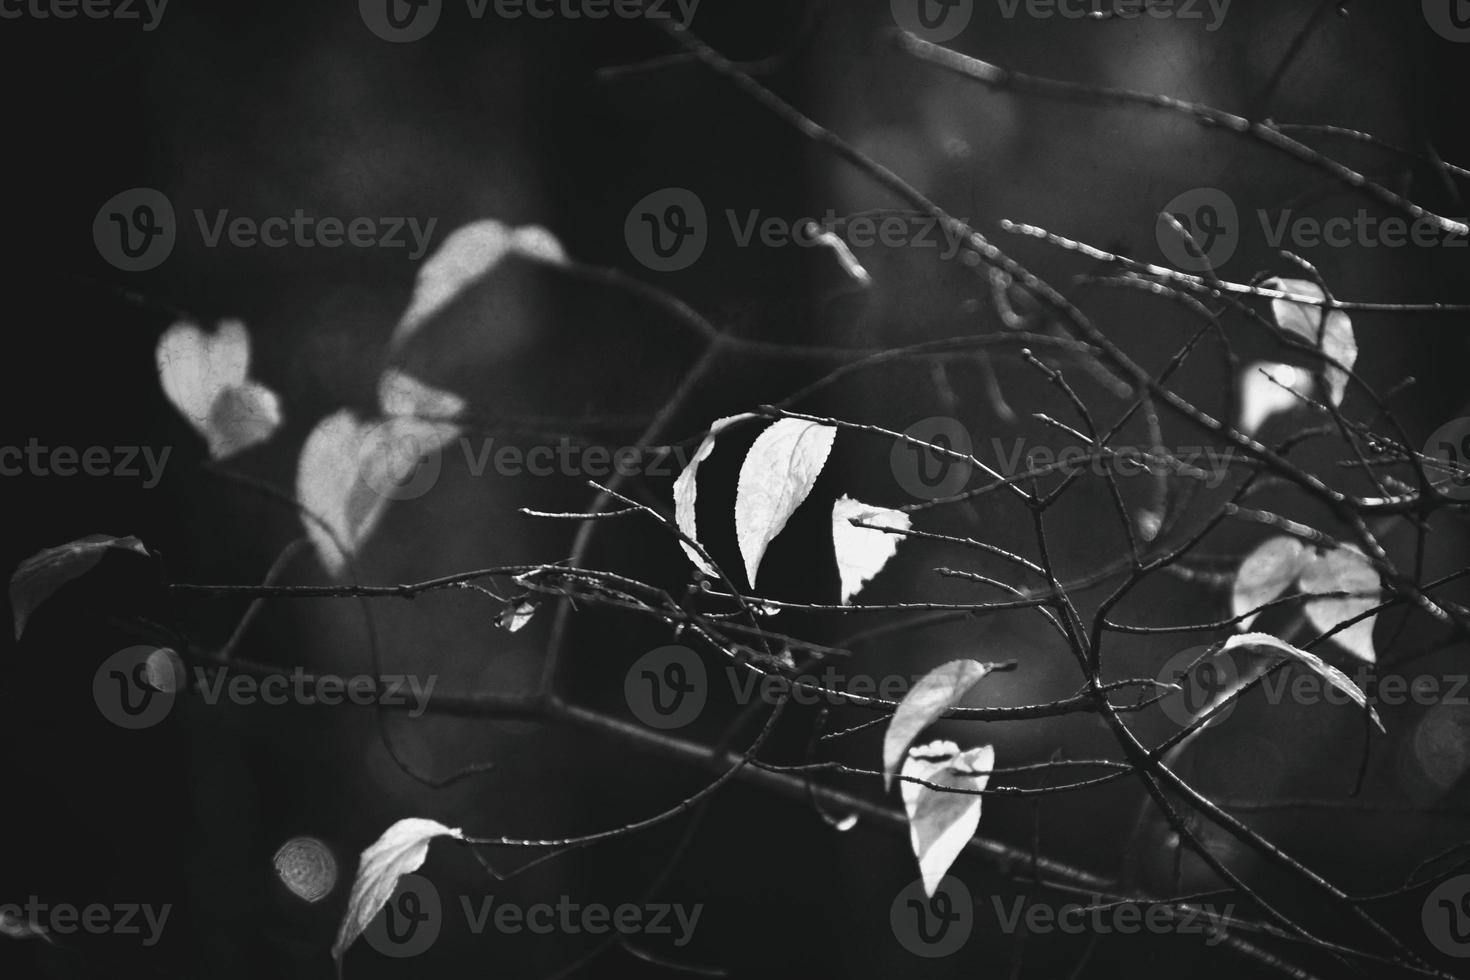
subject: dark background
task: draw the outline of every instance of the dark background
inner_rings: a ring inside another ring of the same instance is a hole
[[[302,439],[338,406],[370,409],[392,327],[410,297],[415,267],[402,250],[203,247],[190,212],[436,217],[435,239],[484,216],[550,227],[576,259],[648,278],[739,335],[792,342],[891,346],[997,327],[982,284],[969,270],[918,251],[861,255],[878,285],[854,296],[823,253],[735,247],[723,225],[725,208],[795,217],[895,205],[863,176],[824,155],[703,68],[684,64],[607,81],[596,70],[668,53],[668,40],[642,23],[474,22],[453,2],[429,39],[393,46],[370,35],[351,3],[202,5],[173,0],[156,32],[113,22],[0,20],[7,170],[4,269],[10,330],[0,443],[173,447],[164,483],[149,491],[129,478],[5,478],[4,565],[88,533],[135,534],[163,554],[172,581],[257,580],[299,526],[290,509],[199,470],[204,447],[161,396],[152,348],[176,313],[245,319],[255,344],[254,375],[283,396],[286,426],[230,467],[289,488]],[[0,710],[8,747],[1,902],[34,893],[52,901],[172,903],[162,946],[146,951],[124,937],[76,937],[60,952],[33,942],[0,946],[16,976],[323,977],[356,853],[396,818],[425,815],[482,835],[561,836],[596,830],[660,810],[697,789],[701,776],[609,741],[515,722],[392,719],[400,751],[436,773],[494,759],[496,772],[438,793],[407,780],[385,755],[369,711],[185,707],[154,731],[123,733],[99,718],[88,692],[95,664],[130,642],[107,612],[146,612],[206,645],[222,643],[244,607],[239,602],[162,596],[148,570],[111,558],[95,579],[61,595],[9,655]],[[1219,185],[1248,207],[1376,208],[1254,145],[1176,118],[994,94],[900,56],[886,40],[887,3],[835,3],[813,20],[807,3],[703,0],[694,27],[722,52],[746,59],[792,48],[770,85],[979,228],[1009,217],[1157,262],[1153,214],[1183,189]],[[1181,22],[1005,21],[986,3],[955,47],[1034,74],[1159,91],[1256,116],[1346,125],[1462,163],[1470,159],[1461,105],[1467,49],[1429,31],[1415,2],[1355,3],[1325,18],[1265,105],[1259,95],[1317,2],[1237,2],[1219,33]],[[834,835],[806,808],[736,787],[723,793],[663,896],[707,907],[693,946],[674,955],[739,976],[989,976],[1005,968],[1013,943],[984,916],[965,954],[927,963],[899,948],[887,926],[890,900],[915,874],[905,841],[881,830]],[[476,415],[604,421],[579,428],[614,446],[629,442],[698,352],[686,331],[633,298],[510,265],[417,340],[405,361],[420,377],[466,396]],[[485,565],[561,558],[569,531],[516,516],[516,507],[580,508],[587,492],[567,478],[495,480],[452,471],[426,500],[392,507],[362,559],[365,580],[398,583]],[[510,690],[534,683],[551,616],[512,636],[492,628],[496,610],[472,594],[449,593],[374,609],[387,664],[437,675],[442,688]],[[1354,777],[1362,736],[1349,712],[1262,716],[1200,763],[1206,789],[1243,795],[1344,793]],[[1257,823],[1286,847],[1354,888],[1386,887],[1466,831],[1464,820],[1284,812]],[[498,888],[462,849],[435,850],[424,870],[445,894],[636,902],[683,826],[679,824],[562,858]],[[1016,704],[1070,694],[1077,682],[1065,653],[1025,618],[929,631],[859,652],[861,670],[917,672],[958,655],[1023,661],[975,703]],[[1416,439],[1465,410],[1465,317],[1360,319],[1361,369],[1382,390],[1408,374],[1421,382],[1400,416]],[[1462,252],[1323,250],[1308,255],[1342,296],[1387,301],[1470,299]],[[450,931],[430,953],[404,965],[353,949],[351,976],[544,976],[585,949],[585,937],[477,939]],[[362,617],[353,602],[271,604],[241,650],[257,661],[365,671]],[[696,190],[715,219],[711,247],[691,270],[666,276],[641,269],[623,243],[623,219],[633,202],[666,185]],[[128,276],[104,264],[91,243],[91,220],[104,200],[133,185],[162,189],[181,216],[180,244],[160,269]],[[1132,782],[1051,800],[1042,812],[1044,851],[1112,875],[1140,799]],[[668,639],[650,623],[594,615],[579,620],[563,675],[574,698],[619,712],[626,664]],[[671,434],[684,440],[716,417],[778,399],[816,375],[813,366],[734,357],[700,388]],[[942,410],[919,367],[865,376],[811,408],[898,428]],[[1105,940],[1090,969],[1235,978],[1250,967],[1184,939]],[[1416,770],[1421,719],[1405,714],[1375,753],[1368,792],[1421,806],[1464,803],[1464,779],[1428,787]],[[1085,717],[984,731],[1009,765],[1102,749],[1102,726]],[[680,588],[689,571],[671,542],[630,524],[603,534],[592,563]],[[1153,364],[1179,332],[1172,310],[1102,291],[1087,306],[1114,338]],[[297,901],[274,878],[272,853],[296,835],[318,836],[335,850],[344,879],[320,906]],[[1465,213],[1429,169],[1349,145],[1342,158],[1443,213]],[[1115,553],[1096,495],[1057,515],[1061,560],[1076,571]],[[887,450],[841,440],[830,476],[872,503],[902,504],[885,471]],[[1142,620],[1172,622],[1219,616],[1216,599],[1182,588],[1131,608]],[[1082,942],[1054,937],[1028,946],[1025,976],[1065,976]],[[988,802],[981,832],[1025,845],[1034,809],[1006,800]],[[831,602],[836,582],[774,557],[776,589]],[[966,595],[908,562],[886,595]],[[1130,673],[1147,675],[1181,644],[1169,640],[1119,645]],[[1001,242],[1057,282],[1087,266],[1028,244]],[[1051,396],[1013,363],[1001,375],[1016,406],[1046,411]],[[955,374],[972,432],[995,431],[972,368]],[[1013,506],[992,499],[981,512],[999,544],[1026,540]],[[610,950],[581,975],[676,975]],[[1224,272],[1290,271],[1252,239]],[[1013,893],[987,865],[960,863],[975,896]],[[1436,536],[1430,570],[1456,567],[1460,541]],[[798,520],[786,556],[820,550],[820,535]],[[1470,720],[1437,719],[1455,752],[1470,744]],[[1190,396],[1219,380],[1203,369],[1184,380]],[[323,580],[310,556],[286,580]],[[875,764],[875,740],[853,758]],[[778,744],[800,746],[799,723]]]

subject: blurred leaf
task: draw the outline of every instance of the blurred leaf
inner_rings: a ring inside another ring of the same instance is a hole
[[[811,491],[828,458],[837,434],[836,427],[795,419],[779,419],[759,435],[750,448],[739,473],[735,506],[736,537],[745,566],[748,584],[754,588],[760,564],[767,548]]]
[[[980,819],[983,797],[978,793],[986,787],[995,761],[994,748],[987,745],[960,753],[954,742],[937,741],[910,751],[900,775],[948,788],[972,791],[967,793],[946,792],[913,782],[901,781],[901,792],[909,822],[911,844],[919,863],[926,894],[932,898],[950,867],[974,835]]]
[[[748,413],[722,418],[714,422],[689,463],[676,479],[673,488],[676,527],[691,541],[699,543],[696,518],[697,480],[699,465],[713,454],[717,435],[733,423],[757,417]],[[698,569],[714,578],[717,574],[688,542],[681,540],[680,546]]]
[[[147,557],[148,550],[138,538],[131,536],[120,538],[99,533],[39,552],[21,563],[13,574],[10,583],[10,597],[13,610],[16,640],[20,638],[32,613],[66,583],[83,575],[97,565],[108,550],[132,551]]]
[[[1312,385],[1312,377],[1309,372],[1294,366],[1280,363],[1258,362],[1249,366],[1242,372],[1239,429],[1245,435],[1254,437],[1259,430],[1271,417],[1291,410],[1303,404],[1302,398],[1309,397]]]
[[[401,416],[435,420],[446,420],[455,418],[463,412],[466,406],[464,400],[456,394],[431,387],[396,368],[390,368],[381,375],[379,386],[379,398],[380,408],[386,416]]]
[[[1305,611],[1313,626],[1322,631],[1327,631],[1376,607],[1382,602],[1382,588],[1379,574],[1360,550],[1351,544],[1310,556],[1299,582],[1301,590],[1308,595],[1334,592],[1363,593],[1361,598],[1329,598],[1309,599],[1305,605]],[[1377,662],[1373,634],[1377,617],[1372,615],[1333,636],[1329,639],[1369,663]]]
[[[845,605],[872,578],[877,575],[893,556],[902,540],[902,536],[851,524],[854,519],[869,524],[907,531],[911,526],[911,519],[906,512],[867,505],[845,495],[835,501],[832,519],[834,547],[841,585],[840,602]]]
[[[1323,373],[1333,405],[1340,405],[1344,397],[1349,377],[1347,372],[1352,371],[1359,354],[1350,317],[1343,311],[1289,300],[1277,299],[1272,301],[1273,316],[1280,327],[1303,338],[1341,366],[1323,364]],[[1325,301],[1327,296],[1319,285],[1310,281],[1290,279],[1272,279],[1263,283],[1263,287],[1318,301]]]
[[[459,294],[492,271],[508,256],[516,254],[529,259],[550,264],[566,264],[567,258],[558,240],[546,229],[534,226],[517,229],[495,220],[483,220],[463,226],[451,233],[436,252],[427,259],[419,272],[410,305],[395,330],[389,346],[396,350],[415,334],[422,325],[454,300]]]
[[[248,331],[239,320],[223,320],[214,334],[208,334],[185,320],[172,325],[161,338],[156,349],[156,363],[165,394],[190,425],[205,438],[212,458],[220,461],[268,440],[282,422],[278,397],[267,388],[248,379],[250,355]]]
[[[1301,541],[1293,537],[1283,535],[1268,539],[1256,548],[1242,563],[1236,576],[1232,596],[1232,614],[1238,617],[1280,597],[1295,584],[1308,559],[1308,551]],[[1257,615],[1253,613],[1241,621],[1240,627],[1247,630],[1254,621]]]
[[[340,961],[346,950],[367,927],[391,898],[400,878],[419,869],[426,858],[430,841],[441,835],[463,840],[462,831],[449,828],[435,821],[418,818],[409,818],[396,822],[375,842],[363,851],[344,917],[332,949],[333,958]]]
[[[906,750],[920,733],[948,710],[961,702],[970,689],[990,672],[991,667],[972,660],[955,660],[932,670],[914,686],[895,710],[886,730],[883,750],[885,787],[889,787]]]

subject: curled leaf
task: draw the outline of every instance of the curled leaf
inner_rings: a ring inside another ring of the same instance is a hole
[[[1249,633],[1230,638],[1221,649],[1228,651],[1239,649],[1255,652],[1263,648],[1279,653],[1307,667],[1366,711],[1376,726],[1382,731],[1386,731],[1377,711],[1368,705],[1366,695],[1349,677],[1312,654],[1267,634]]]
[[[932,898],[948,870],[975,833],[981,816],[982,796],[995,762],[993,746],[983,746],[960,753],[954,742],[939,741],[910,751],[902,769],[901,791],[909,824],[911,845],[919,864],[926,894]],[[961,792],[948,792],[915,782],[912,778]]]
[[[700,464],[711,456],[715,448],[717,435],[733,423],[757,417],[747,413],[722,418],[714,422],[695,453],[685,468],[676,479],[673,488],[676,526],[689,541],[699,542],[696,513],[698,471]],[[698,569],[713,578],[717,573],[687,541],[681,540],[679,545]]]
[[[426,322],[450,303],[466,289],[495,269],[506,257],[515,254],[537,261],[563,265],[567,260],[558,240],[547,230],[533,225],[517,229],[495,220],[482,220],[464,226],[451,233],[436,252],[427,259],[419,272],[410,304],[395,330],[390,346],[397,349]]]
[[[872,578],[877,575],[893,556],[902,540],[902,536],[852,524],[854,520],[867,524],[907,531],[912,523],[909,515],[901,511],[867,505],[845,495],[835,501],[832,518],[832,532],[841,588],[840,601],[845,605]]]
[[[16,640],[20,638],[32,613],[66,583],[80,577],[97,565],[109,550],[131,551],[146,557],[148,550],[138,538],[131,536],[122,538],[101,534],[95,534],[66,544],[42,550],[24,561],[17,567],[10,581],[10,599],[12,605]]]
[[[1282,535],[1268,539],[1247,556],[1238,570],[1232,592],[1232,612],[1235,617],[1247,616],[1240,623],[1241,629],[1248,629],[1257,617],[1253,610],[1280,597],[1296,583],[1309,558],[1308,550],[1298,538]]]
[[[818,423],[786,418],[778,420],[760,434],[750,448],[739,473],[735,510],[736,537],[745,566],[748,584],[754,587],[760,565],[767,548],[810,493],[827,461],[837,434],[836,428]]]
[[[1350,317],[1342,310],[1329,310],[1312,302],[1301,302],[1285,299],[1276,299],[1272,301],[1272,313],[1280,327],[1303,338],[1323,352],[1333,362],[1323,365],[1323,373],[1333,405],[1340,405],[1345,395],[1350,372],[1354,367],[1359,354]],[[1319,285],[1311,281],[1290,279],[1271,279],[1263,284],[1264,288],[1285,292],[1309,301],[1326,302],[1327,296]]]
[[[248,378],[250,357],[249,336],[244,324],[237,320],[225,320],[212,335],[185,321],[173,324],[160,339],[154,355],[164,393],[190,425],[205,438],[212,458],[222,460],[269,439],[282,422],[279,402],[275,393]]]
[[[905,752],[919,734],[947,711],[961,702],[970,689],[991,671],[991,666],[971,660],[961,659],[944,664],[925,675],[908,693],[895,711],[886,729],[883,752],[885,788],[891,785],[893,775],[898,769]]]
[[[441,835],[463,840],[462,831],[449,828],[435,821],[419,818],[409,818],[396,822],[376,841],[363,851],[344,917],[332,948],[332,958],[340,961],[346,950],[367,927],[390,899],[400,878],[419,869],[426,858],[430,841]]]

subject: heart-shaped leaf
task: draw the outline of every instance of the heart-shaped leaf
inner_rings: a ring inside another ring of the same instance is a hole
[[[883,749],[885,788],[889,787],[905,752],[919,734],[947,711],[961,702],[970,689],[991,671],[991,666],[971,660],[961,659],[944,664],[930,672],[913,687],[895,710],[886,731]]]
[[[222,321],[214,334],[206,333],[193,324],[182,321],[171,326],[160,339],[155,353],[158,372],[166,396],[193,428],[204,437],[212,458],[222,460],[269,439],[281,423],[281,412],[276,394],[248,378],[250,357],[249,336],[244,324],[237,320]]]
[[[345,409],[325,418],[307,438],[298,465],[297,498],[304,510],[303,524],[325,567],[334,576],[341,573],[349,555],[355,555],[377,526],[389,501],[400,495],[395,490],[425,456],[441,449],[457,437],[460,429],[454,423],[410,417],[395,417],[379,422],[364,422]]]
[[[419,869],[426,858],[430,841],[444,836],[463,840],[462,831],[449,828],[435,821],[419,818],[409,818],[396,822],[375,842],[363,851],[344,917],[332,949],[333,959],[340,961],[346,950],[367,927],[391,898],[400,878]]]
[[[390,346],[396,349],[416,333],[421,326],[455,299],[459,294],[492,271],[507,257],[513,254],[549,264],[564,264],[568,260],[556,237],[543,228],[532,226],[517,229],[495,220],[483,220],[463,226],[450,234],[435,253],[428,258],[419,272],[410,304],[395,330]]]
[[[761,562],[767,548],[811,491],[829,456],[837,434],[835,427],[797,419],[780,419],[760,434],[750,448],[739,473],[735,509],[736,536],[750,586],[754,587]]]
[[[1323,373],[1333,405],[1340,405],[1344,397],[1349,377],[1358,357],[1358,350],[1350,317],[1343,310],[1331,310],[1311,303],[1276,298],[1272,303],[1273,316],[1280,327],[1305,339],[1338,364],[1324,364]],[[1311,281],[1290,279],[1271,279],[1263,284],[1264,288],[1280,291],[1310,301],[1326,302],[1327,296],[1319,285]]]
[[[1239,429],[1248,436],[1254,436],[1271,417],[1291,410],[1303,404],[1302,399],[1310,395],[1313,382],[1310,372],[1291,365],[1268,362],[1259,362],[1249,366],[1242,372]]]
[[[1270,538],[1257,547],[1242,563],[1237,573],[1232,594],[1232,615],[1239,617],[1251,613],[1239,623],[1242,629],[1248,629],[1257,617],[1253,610],[1280,597],[1296,583],[1309,558],[1308,549],[1296,538],[1283,535]]]
[[[1346,545],[1309,556],[1298,582],[1302,592],[1309,595],[1337,592],[1356,593],[1358,597],[1324,598],[1308,599],[1305,604],[1305,612],[1316,629],[1327,631],[1376,607],[1382,602],[1382,587],[1379,573],[1356,546]],[[1373,634],[1377,617],[1373,615],[1353,624],[1329,639],[1369,663],[1377,662]]]
[[[832,519],[834,547],[841,585],[840,602],[845,605],[872,578],[877,575],[893,556],[902,540],[902,536],[855,525],[854,520],[871,525],[906,531],[911,527],[911,517],[905,512],[864,504],[845,495],[835,501]]]
[[[1228,651],[1239,649],[1255,652],[1265,649],[1282,654],[1302,664],[1322,678],[1367,712],[1380,731],[1386,731],[1377,711],[1368,705],[1366,695],[1349,677],[1312,654],[1267,634],[1259,633],[1249,633],[1230,638],[1221,649]]]
[[[97,565],[108,550],[113,549],[135,552],[146,557],[148,550],[138,538],[131,536],[120,538],[102,534],[95,534],[66,544],[42,550],[21,563],[13,573],[10,583],[10,596],[13,612],[16,640],[20,638],[32,613],[66,583],[83,575]]]
[[[932,898],[948,870],[975,833],[981,816],[982,796],[995,762],[994,749],[988,745],[960,753],[954,742],[939,741],[910,751],[902,769],[901,792],[908,818],[912,848],[919,863],[926,894]],[[909,780],[917,779],[939,786],[968,792],[947,792]]]
[[[699,543],[696,513],[698,471],[700,464],[711,456],[715,448],[717,435],[733,423],[757,417],[747,413],[722,418],[714,422],[694,455],[675,481],[673,488],[676,526],[689,541]],[[681,540],[680,546],[697,568],[707,575],[714,577],[718,574],[687,541]]]

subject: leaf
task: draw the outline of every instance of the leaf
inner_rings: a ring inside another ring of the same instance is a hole
[[[722,418],[713,423],[691,460],[675,481],[673,488],[675,511],[675,523],[680,532],[691,541],[698,542],[696,511],[698,469],[700,464],[711,456],[715,447],[716,438],[724,429],[737,422],[755,418],[753,414],[746,413]],[[680,546],[697,568],[707,575],[717,578],[717,573],[688,542],[681,540]]]
[[[355,555],[375,529],[398,483],[411,473],[425,455],[437,451],[457,437],[460,428],[452,423],[399,416],[375,423],[359,421],[353,413],[344,409],[324,419],[312,432],[302,449],[297,476],[297,500],[304,509],[303,524],[326,569],[334,576],[340,574],[349,555]]]
[[[954,742],[938,741],[910,751],[903,767],[902,776],[949,788],[976,791],[972,793],[946,792],[913,782],[902,781],[901,791],[909,823],[911,844],[919,863],[926,894],[932,898],[950,867],[974,835],[980,819],[983,797],[977,793],[986,787],[996,758],[993,747],[985,746],[959,753]]]
[[[1267,634],[1259,633],[1249,633],[1230,638],[1222,649],[1226,651],[1243,648],[1252,651],[1264,647],[1282,654],[1304,665],[1348,697],[1357,705],[1367,711],[1374,724],[1382,731],[1386,730],[1377,712],[1368,705],[1366,695],[1349,677],[1312,654]]]
[[[449,828],[435,821],[418,818],[409,818],[396,822],[375,842],[363,851],[344,917],[332,949],[333,959],[340,961],[346,950],[367,927],[391,898],[400,878],[420,869],[427,855],[429,842],[436,837],[446,836],[463,840],[462,830]]]
[[[1323,364],[1323,372],[1333,405],[1340,405],[1345,395],[1350,372],[1354,367],[1359,354],[1350,317],[1342,310],[1328,310],[1324,307],[1283,299],[1276,299],[1272,301],[1272,313],[1280,327],[1305,339],[1337,364]],[[1317,301],[1325,301],[1328,297],[1319,285],[1311,281],[1288,279],[1270,279],[1262,287]]]
[[[1303,403],[1301,399],[1309,396],[1312,386],[1312,376],[1308,371],[1291,365],[1268,362],[1257,362],[1248,367],[1242,372],[1239,428],[1241,432],[1253,437],[1271,417],[1295,408]]]
[[[466,407],[464,400],[453,393],[434,388],[395,368],[390,368],[382,374],[379,384],[379,405],[385,416],[400,416],[436,420],[448,420],[458,417]]]
[[[497,620],[497,625],[511,633],[516,633],[525,627],[533,618],[537,610],[537,605],[528,599],[517,604],[508,605],[502,612]]]
[[[426,322],[469,287],[492,271],[508,256],[516,254],[529,259],[550,264],[566,264],[567,258],[558,240],[546,229],[534,226],[516,229],[496,220],[483,220],[463,226],[450,234],[435,253],[429,257],[419,271],[410,305],[395,329],[389,346],[395,349],[401,346]]]
[[[869,524],[906,531],[911,527],[911,518],[906,512],[867,505],[845,495],[835,501],[832,519],[832,533],[841,586],[841,603],[846,604],[872,578],[878,574],[896,552],[903,536],[854,525],[851,521],[856,520]]]
[[[1305,613],[1315,628],[1325,632],[1378,606],[1382,601],[1381,577],[1360,549],[1350,544],[1309,557],[1298,583],[1302,592],[1309,595],[1335,592],[1364,593],[1360,598],[1324,598],[1310,599],[1305,602]],[[1371,663],[1377,662],[1372,632],[1377,618],[1374,614],[1329,638],[1359,658]]]
[[[36,609],[68,582],[80,577],[97,565],[109,549],[132,551],[147,557],[148,550],[137,537],[130,536],[122,538],[101,534],[95,534],[66,544],[42,550],[21,563],[13,573],[10,584],[10,597],[13,610],[16,640],[20,638],[29,619]]]
[[[1237,617],[1252,613],[1240,622],[1241,629],[1248,629],[1257,617],[1253,610],[1280,597],[1295,584],[1309,557],[1307,549],[1297,538],[1283,535],[1268,539],[1247,556],[1237,572],[1232,595],[1232,614]]]
[[[957,660],[942,665],[930,672],[911,689],[895,711],[886,730],[883,750],[885,789],[889,787],[906,750],[919,734],[947,711],[961,702],[970,689],[990,672],[991,667],[972,660]]]
[[[797,419],[779,419],[759,435],[750,448],[739,473],[735,509],[736,538],[745,566],[748,584],[754,588],[760,564],[767,548],[811,491],[828,458],[837,434],[835,427]]]
[[[172,325],[160,339],[154,356],[165,395],[191,426],[205,438],[212,458],[222,460],[269,439],[282,422],[278,398],[270,389],[248,379],[250,355],[248,331],[239,320],[224,320],[213,335],[184,320]]]

